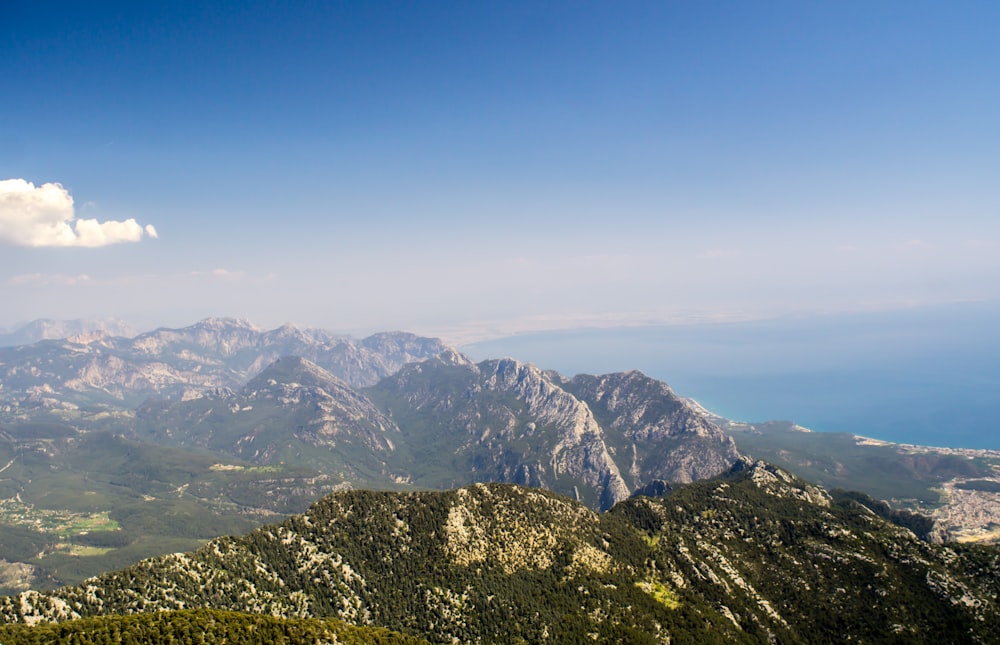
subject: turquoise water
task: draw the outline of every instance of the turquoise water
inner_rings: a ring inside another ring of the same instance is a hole
[[[1000,449],[1000,307],[993,302],[870,314],[797,317],[749,323],[579,330],[525,334],[472,344],[462,349],[478,360],[508,355],[566,375],[639,369],[670,384],[679,394],[697,399],[708,408],[730,418],[748,421],[787,419],[819,431],[845,431],[892,441],[939,446]]]

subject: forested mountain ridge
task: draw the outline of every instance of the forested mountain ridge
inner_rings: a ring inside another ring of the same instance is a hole
[[[8,623],[203,607],[295,617],[336,617],[355,624],[385,627],[437,642],[583,641],[672,642],[995,642],[999,635],[1000,550],[989,547],[933,546],[878,516],[854,498],[840,498],[764,463],[742,460],[726,476],[676,487],[660,498],[634,497],[601,514],[549,491],[499,484],[481,484],[453,491],[404,493],[349,491],[328,495],[304,514],[236,538],[218,538],[196,552],[159,557],[46,594],[28,592],[0,600],[0,614]]]

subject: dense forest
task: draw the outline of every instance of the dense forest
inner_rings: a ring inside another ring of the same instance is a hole
[[[336,643],[346,645],[415,645],[427,641],[378,628],[355,627],[334,619],[293,619],[242,613],[202,609],[119,616],[106,616],[80,619],[53,624],[0,626],[0,641],[6,645],[51,645],[63,643],[77,645],[137,645],[174,643],[196,645],[222,643],[229,645],[288,645],[322,643]]]

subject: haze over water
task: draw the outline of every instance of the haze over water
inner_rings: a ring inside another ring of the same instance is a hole
[[[818,431],[843,431],[895,442],[952,447],[1000,449],[1000,306],[996,303],[968,303],[951,306],[875,313],[801,316],[743,323],[587,329],[524,334],[470,344],[462,348],[478,360],[507,355],[568,375],[637,369],[669,383],[678,394],[696,399],[712,411],[735,420],[754,421],[786,419]]]

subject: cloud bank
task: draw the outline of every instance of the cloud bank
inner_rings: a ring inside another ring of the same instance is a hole
[[[158,234],[152,225],[141,226],[133,219],[100,222],[95,219],[75,219],[73,198],[65,188],[57,183],[47,183],[37,186],[23,179],[0,180],[0,245],[32,247],[96,247],[125,242],[137,242],[145,236],[156,238]]]

